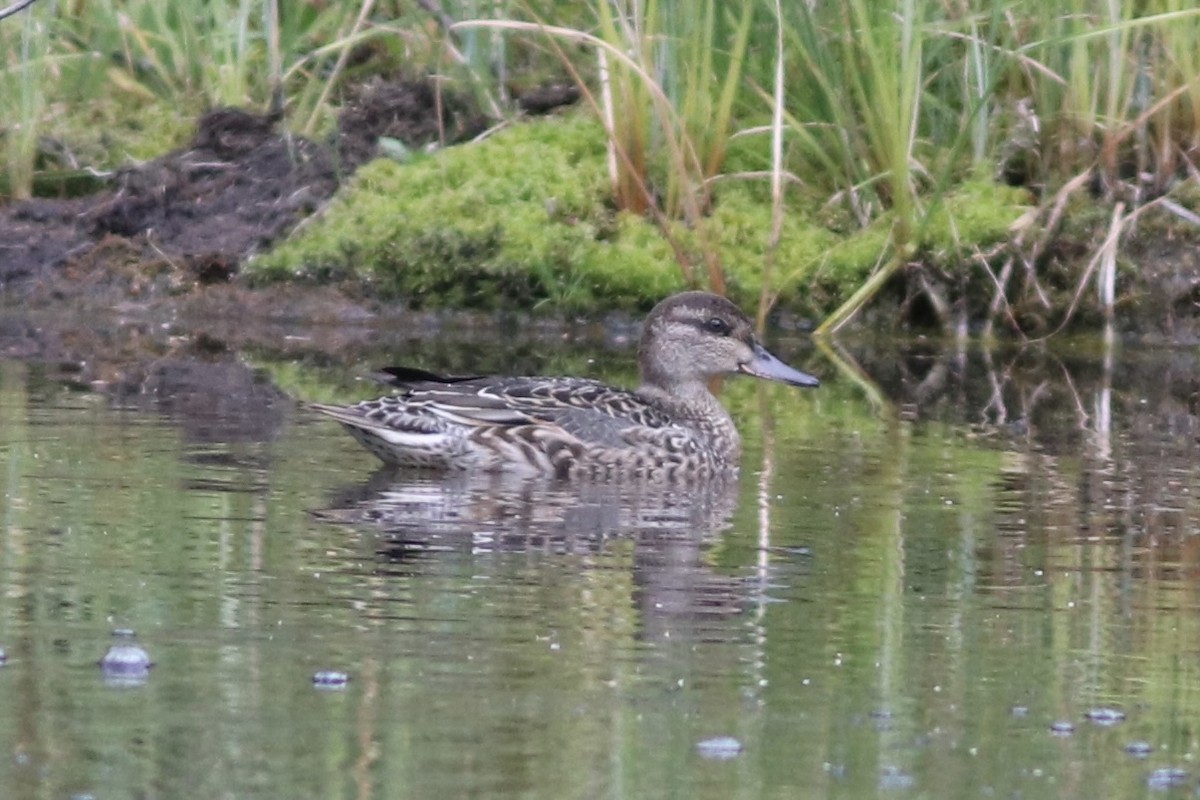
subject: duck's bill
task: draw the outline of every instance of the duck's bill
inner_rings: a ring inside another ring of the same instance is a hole
[[[819,379],[809,374],[791,367],[773,355],[759,344],[755,342],[753,346],[754,356],[753,360],[740,365],[740,372],[762,378],[781,382],[800,387],[816,387],[820,385]]]

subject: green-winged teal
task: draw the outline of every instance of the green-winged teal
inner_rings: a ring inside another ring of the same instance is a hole
[[[593,380],[565,377],[440,377],[417,369],[393,368],[386,370],[388,381],[400,389],[398,393],[348,406],[313,404],[309,407],[341,422],[356,439],[387,464],[451,469],[516,470],[562,476],[700,477],[737,470],[741,441],[731,417],[710,391],[709,380],[726,373],[742,373],[803,387],[818,387],[819,379],[790,367],[767,351],[754,337],[750,321],[729,299],[696,291],[677,294],[659,303],[646,319],[639,346],[641,385],[636,391],[615,388]]]

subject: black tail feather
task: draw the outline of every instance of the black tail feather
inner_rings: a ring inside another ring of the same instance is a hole
[[[399,387],[404,387],[417,383],[429,383],[452,384],[475,380],[483,376],[441,376],[421,369],[401,366],[383,367],[369,374],[370,378],[382,384]]]

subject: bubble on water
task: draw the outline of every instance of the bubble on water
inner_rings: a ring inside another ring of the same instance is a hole
[[[129,644],[111,645],[98,664],[107,672],[121,673],[142,672],[148,670],[152,665],[149,655],[141,646]]]
[[[1115,725],[1125,720],[1126,716],[1124,712],[1118,709],[1106,707],[1101,707],[1087,710],[1084,715],[1086,719],[1095,724],[1105,726],[1110,726]]]
[[[1153,770],[1147,778],[1147,786],[1154,790],[1166,790],[1186,785],[1190,775],[1185,769],[1171,767]]]
[[[696,749],[700,756],[710,759],[719,760],[733,759],[742,753],[742,743],[734,737],[720,736],[702,740],[696,744]]]
[[[324,670],[313,673],[312,682],[315,687],[323,689],[341,689],[346,687],[349,682],[349,677],[347,673],[339,671],[329,670]]]
[[[915,778],[911,775],[894,766],[887,766],[882,769],[879,784],[880,788],[886,790],[907,789],[912,787],[915,783]]]
[[[139,686],[148,679],[150,668],[154,665],[145,649],[135,644],[113,644],[98,662],[109,686]]]
[[[1069,721],[1062,720],[1051,723],[1050,728],[1051,733],[1057,736],[1068,736],[1072,735],[1075,729],[1074,724]]]
[[[1022,705],[1015,705],[1010,708],[1010,716],[1020,718],[1027,717],[1029,713],[1029,707]]]
[[[133,638],[137,635],[133,628],[125,627],[118,627],[111,630],[111,635],[115,638]]]
[[[6,651],[2,648],[0,648],[0,667],[7,663],[7,656]]]
[[[893,716],[891,712],[885,709],[877,709],[869,712],[868,716],[876,730],[881,731],[887,731],[891,729],[893,724]]]
[[[1126,744],[1124,748],[1125,752],[1137,758],[1144,758],[1150,755],[1153,751],[1153,747],[1150,742],[1140,741],[1132,741]]]

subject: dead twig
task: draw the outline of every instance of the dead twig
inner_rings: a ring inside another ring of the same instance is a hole
[[[0,10],[0,21],[10,16],[14,15],[31,6],[37,0],[17,0],[17,1]]]

